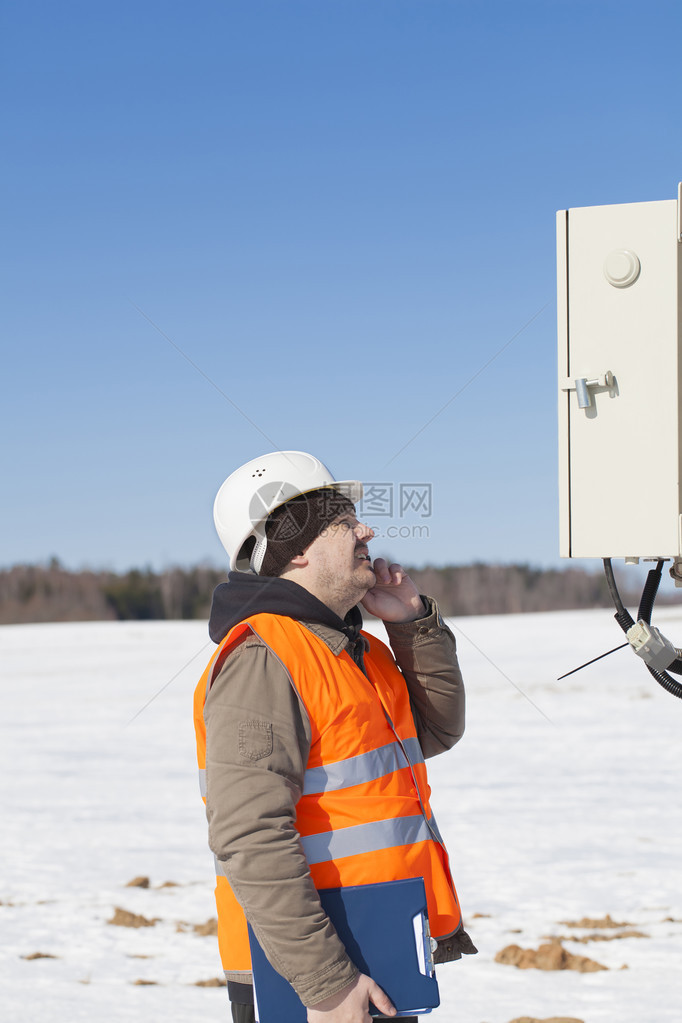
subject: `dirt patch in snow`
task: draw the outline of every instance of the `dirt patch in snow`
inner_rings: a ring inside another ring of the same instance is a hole
[[[151,886],[151,879],[147,876],[143,875],[136,877],[126,883],[125,887],[136,887],[145,889],[149,889]],[[167,881],[153,886],[157,889],[172,888],[181,886],[178,882],[170,881]]]
[[[525,1016],[516,1018],[509,1023],[584,1023],[584,1021],[571,1017],[555,1017],[539,1019],[539,1018]]]
[[[578,921],[560,921],[559,923],[563,926],[586,929],[632,928],[634,925],[629,922],[617,922],[612,919],[608,913],[606,916],[601,918],[591,918],[585,917]]]
[[[580,972],[595,972],[609,968],[587,957],[574,955],[566,951],[557,941],[541,945],[537,950],[531,949],[523,949],[519,946],[514,944],[507,946],[495,955],[495,962],[514,966],[520,969],[526,969],[533,968],[550,971],[559,970],[574,970]]]
[[[160,918],[149,919],[140,914],[135,914],[119,907],[115,907],[114,916],[106,922],[111,925],[134,928],[149,927],[153,926],[160,921]]]
[[[226,982],[225,978],[211,978],[207,980],[202,980],[195,982],[194,986],[205,987],[225,987],[227,982]]]
[[[36,952],[31,954],[22,955],[21,958],[25,960],[50,959],[56,959],[60,957],[52,954],[40,952]]]
[[[218,932],[218,923],[217,918],[210,918],[204,924],[191,924],[185,921],[178,921],[176,925],[176,932],[185,933],[190,931],[199,936],[217,936]]]
[[[643,932],[632,929],[627,929],[614,934],[593,934],[580,936],[572,935],[548,936],[549,940],[556,941],[569,941],[579,943],[584,943],[604,941],[611,941],[629,938],[647,938],[650,936]]]
[[[218,932],[218,920],[215,918],[211,918],[203,924],[198,924],[194,925],[193,930],[194,933],[200,936],[217,936]]]
[[[146,889],[150,887],[150,881],[149,877],[145,876],[138,876],[127,882],[126,887],[137,887]]]

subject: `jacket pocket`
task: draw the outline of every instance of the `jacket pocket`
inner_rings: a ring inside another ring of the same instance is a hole
[[[239,723],[239,752],[242,759],[256,761],[271,755],[273,750],[273,729],[271,723],[258,720],[246,720]]]

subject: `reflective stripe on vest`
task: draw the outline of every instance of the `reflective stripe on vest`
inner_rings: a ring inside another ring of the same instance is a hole
[[[438,840],[442,842],[433,815],[428,821],[420,814],[412,817],[399,817],[302,837],[302,843],[305,855],[309,865],[331,861],[348,856],[414,844],[433,839],[436,835]]]
[[[327,765],[310,768],[305,771],[303,795],[316,794],[344,789],[362,783],[378,779],[405,767],[408,763],[415,764],[424,762],[422,751],[417,737],[403,740],[402,747],[399,742],[390,743],[375,750]]]

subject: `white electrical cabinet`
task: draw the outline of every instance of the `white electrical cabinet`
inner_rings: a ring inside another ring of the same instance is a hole
[[[682,185],[675,200],[570,209],[557,213],[560,489],[560,554],[565,557],[594,558],[682,558],[682,304],[681,212]]]

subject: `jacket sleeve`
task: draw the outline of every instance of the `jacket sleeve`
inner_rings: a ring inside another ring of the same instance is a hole
[[[204,710],[207,737],[206,784],[210,848],[223,864],[232,889],[269,959],[292,985],[305,1005],[313,1005],[350,984],[358,972],[323,910],[309,872],[295,824],[295,807],[301,793],[310,744],[310,728],[307,716],[281,664],[255,636],[231,652],[211,688]]]
[[[450,749],[463,735],[465,724],[465,694],[463,681],[457,658],[455,637],[445,624],[434,600],[423,596],[427,608],[423,617],[412,622],[402,623],[385,623],[391,648],[408,686],[418,736],[425,759]]]

